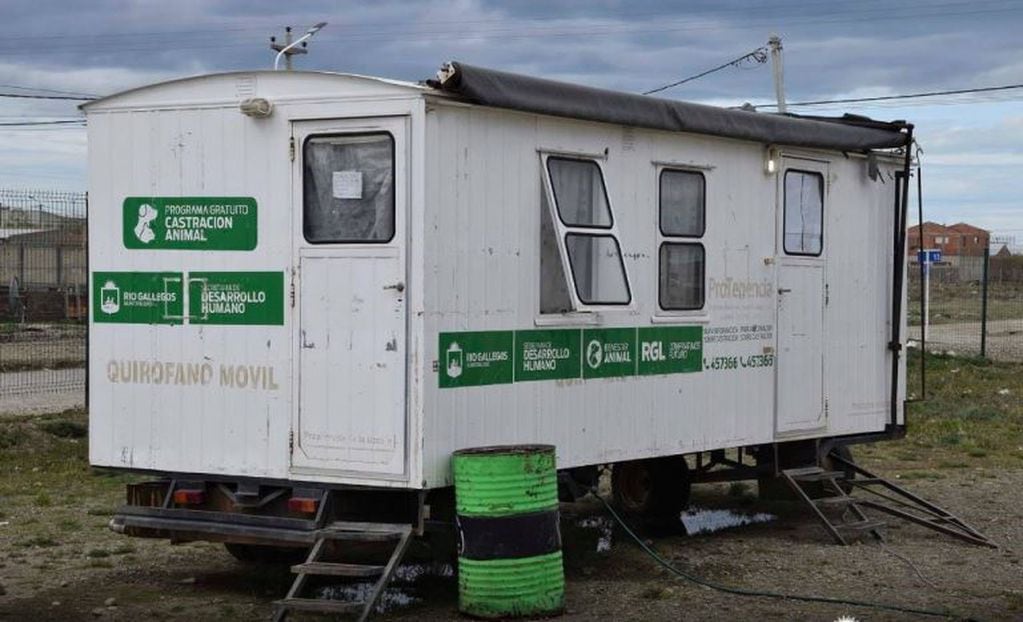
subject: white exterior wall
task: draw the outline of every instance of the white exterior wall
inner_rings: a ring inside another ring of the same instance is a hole
[[[559,468],[775,441],[775,368],[715,370],[672,375],[580,380],[557,380],[439,389],[437,367],[444,368],[436,337],[439,332],[549,328],[702,325],[705,331],[704,359],[774,353],[775,338],[711,343],[708,332],[721,327],[776,324],[775,267],[778,214],[775,203],[779,176],[764,174],[764,147],[737,141],[624,128],[505,111],[437,104],[426,118],[427,201],[425,250],[427,275],[425,335],[428,361],[439,361],[426,375],[425,475],[430,486],[449,484],[449,454],[458,448],[507,443],[552,443],[558,447]],[[784,440],[883,430],[887,415],[890,360],[884,348],[889,338],[891,231],[895,184],[869,181],[864,160],[819,153],[784,152],[828,161],[830,191],[825,201],[826,276],[830,300],[825,313],[825,392],[828,402],[827,426],[810,432],[784,436]],[[632,304],[622,309],[605,309],[579,317],[539,316],[540,151],[594,156],[601,162],[632,292]],[[706,179],[706,309],[667,319],[657,305],[658,267],[657,162],[702,168]],[[758,299],[728,296],[728,282],[770,283],[769,295]]]
[[[705,329],[704,360],[774,353],[776,335],[743,341],[713,341],[714,329],[751,325],[776,327],[777,177],[764,174],[764,146],[737,141],[642,130],[466,106],[423,95],[415,86],[333,75],[261,72],[198,78],[130,92],[89,106],[90,271],[272,271],[286,274],[283,326],[185,326],[90,323],[90,457],[92,464],[130,469],[417,488],[448,485],[450,452],[465,447],[510,443],[554,443],[564,467],[775,441],[775,368],[713,369],[672,375],[580,380],[558,380],[447,389],[438,388],[439,332],[565,328],[697,325]],[[287,299],[301,244],[301,207],[287,150],[293,122],[380,117],[408,117],[407,185],[407,468],[404,478],[374,478],[330,469],[294,468],[290,437],[298,419],[298,311]],[[830,191],[825,201],[826,276],[830,302],[825,312],[824,391],[828,400],[827,426],[786,439],[883,430],[886,421],[891,364],[887,353],[894,184],[868,181],[863,159],[811,152],[795,154],[828,161]],[[632,293],[630,306],[571,317],[539,317],[540,150],[597,157],[602,166]],[[252,251],[127,250],[122,243],[122,202],[125,196],[243,196],[257,199],[259,245]],[[657,190],[660,164],[702,169],[706,179],[706,303],[705,310],[668,315],[657,310],[658,257]],[[275,389],[123,382],[109,376],[110,361],[206,362],[218,373],[220,365],[246,365],[273,370]],[[276,107],[270,119],[249,119],[238,112],[238,99],[256,96],[269,98]],[[760,284],[760,297],[735,297],[735,284]]]

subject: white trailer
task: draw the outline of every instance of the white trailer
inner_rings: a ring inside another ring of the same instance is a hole
[[[761,464],[777,466],[790,448],[813,462],[822,446],[898,436],[903,429],[905,214],[912,125],[853,117],[825,119],[728,110],[599,90],[452,63],[431,83],[416,84],[346,74],[254,71],[200,76],[135,89],[87,104],[89,156],[89,254],[92,294],[89,357],[90,460],[95,466],[156,474],[165,479],[132,492],[133,504],[114,519],[117,527],[136,534],[246,542],[301,541],[280,535],[296,523],[259,523],[278,532],[224,526],[226,514],[309,519],[310,495],[389,491],[422,499],[451,485],[450,456],[457,448],[539,442],[557,446],[558,467],[579,474],[596,465],[685,465],[679,455],[754,449]],[[213,507],[209,528],[193,510]],[[187,526],[175,510],[192,507]]]

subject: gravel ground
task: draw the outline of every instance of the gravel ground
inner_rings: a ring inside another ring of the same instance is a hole
[[[952,619],[1023,620],[1023,470],[962,469],[934,481],[913,480],[910,488],[956,513],[999,543],[998,550],[974,546],[892,519],[886,529],[887,550],[871,540],[845,547],[832,544],[821,528],[796,504],[763,501],[719,487],[698,487],[693,502],[699,506],[730,509],[743,514],[766,511],[778,519],[699,536],[654,536],[650,541],[659,552],[681,568],[711,580],[738,587],[881,602],[903,606],[952,611]],[[7,596],[0,596],[0,620],[207,620],[267,620],[273,600],[284,594],[291,580],[286,570],[251,567],[235,561],[216,545],[202,543],[174,546],[162,542],[118,537],[102,529],[102,518],[68,535],[73,547],[55,545],[21,549],[30,554],[15,557],[7,547],[0,548],[0,582],[7,586]],[[862,620],[928,620],[920,615],[842,605],[818,604],[731,595],[696,586],[670,576],[616,529],[607,541],[607,525],[595,504],[588,510],[584,505],[564,514],[567,587],[566,621],[647,620],[834,620],[843,614]],[[448,568],[388,592],[389,609],[378,620],[462,620],[457,611],[457,585]],[[3,530],[26,518],[12,514]],[[891,550],[912,561],[916,570],[892,554]]]

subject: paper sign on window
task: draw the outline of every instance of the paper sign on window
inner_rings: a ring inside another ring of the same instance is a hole
[[[334,171],[332,181],[332,193],[334,198],[341,199],[363,199],[363,180],[361,171]]]

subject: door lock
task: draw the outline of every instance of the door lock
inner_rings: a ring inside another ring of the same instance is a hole
[[[391,289],[395,290],[399,293],[403,292],[405,288],[405,284],[399,281],[397,283],[390,285],[384,287],[385,290]]]
[[[779,294],[783,294],[790,293],[792,290],[789,288],[780,288],[777,290]]]

